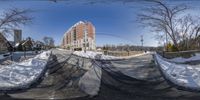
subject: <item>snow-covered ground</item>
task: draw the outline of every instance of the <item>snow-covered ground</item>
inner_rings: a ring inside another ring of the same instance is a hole
[[[174,83],[175,84],[179,86],[185,87],[187,88],[196,89],[200,90],[200,65],[192,65],[182,64],[178,64],[171,62],[168,61],[164,58],[157,54],[155,54],[156,62],[156,64],[160,66],[161,70],[167,79]]]
[[[21,89],[29,87],[33,82],[34,82],[41,76],[43,72],[46,67],[47,61],[48,61],[51,54],[51,52],[49,51],[47,51],[40,54],[33,58],[26,60],[22,62],[16,63],[11,64],[13,65],[4,65],[0,66],[0,90],[4,90]]]
[[[198,53],[195,54],[195,55],[189,58],[178,57],[171,59],[169,59],[169,61],[174,62],[182,63],[186,62],[195,61],[200,61],[200,54]]]
[[[86,50],[86,54],[84,51],[76,51],[74,52],[73,53],[73,54],[83,57],[94,59],[102,59],[106,60],[115,59],[128,59],[132,57],[135,57],[140,56],[148,53],[144,53],[128,56],[123,57],[119,57],[113,56],[105,55],[101,52],[87,51]],[[98,56],[99,55],[101,56]]]
[[[60,48],[56,48],[57,50],[64,51],[68,51],[68,50]]]

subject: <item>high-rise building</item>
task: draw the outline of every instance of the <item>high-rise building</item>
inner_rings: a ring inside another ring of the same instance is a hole
[[[14,42],[15,44],[21,42],[22,40],[22,30],[19,30],[15,29],[14,32]]]
[[[61,47],[66,48],[68,48],[72,50],[94,50],[96,49],[95,32],[95,28],[92,24],[91,22],[86,22],[88,21],[82,22],[84,21],[80,21],[74,25],[70,28],[68,30],[64,35],[62,41]]]

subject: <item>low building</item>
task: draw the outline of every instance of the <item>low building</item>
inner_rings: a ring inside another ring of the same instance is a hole
[[[74,25],[70,28],[68,30],[64,35],[62,40],[61,47],[64,48],[74,50],[95,50],[96,48],[95,32],[95,28],[91,22],[86,22],[88,21],[82,22],[84,21],[80,21]]]
[[[15,50],[18,51],[28,51],[33,50],[33,42],[31,38],[29,36],[26,40],[22,40],[22,41],[16,44],[15,45]]]

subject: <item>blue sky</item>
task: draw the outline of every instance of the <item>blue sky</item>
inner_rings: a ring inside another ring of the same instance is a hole
[[[58,45],[61,43],[62,37],[65,31],[67,31],[72,25],[81,20],[86,20],[92,22],[96,29],[96,41],[97,45],[112,44],[124,44],[141,45],[140,36],[143,35],[144,37],[144,46],[157,46],[158,44],[156,40],[154,39],[153,35],[149,30],[139,26],[139,24],[136,20],[137,12],[138,14],[141,8],[148,5],[140,2],[124,3],[121,2],[109,3],[85,4],[84,2],[77,2],[72,0],[71,2],[60,1],[56,3],[49,1],[27,1],[24,0],[20,1],[0,1],[0,12],[7,9],[14,7],[24,9],[31,9],[35,11],[29,15],[34,17],[33,23],[27,25],[19,28],[23,30],[23,38],[30,36],[35,40],[41,40],[45,36],[49,36],[55,38],[55,44]]]

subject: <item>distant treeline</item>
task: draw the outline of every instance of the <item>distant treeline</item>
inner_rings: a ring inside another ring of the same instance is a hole
[[[105,45],[101,47],[97,47],[97,49],[100,48],[103,50],[119,51],[142,51],[140,50],[145,51],[159,51],[163,50],[163,47],[157,47],[145,46],[141,46],[127,45]]]

